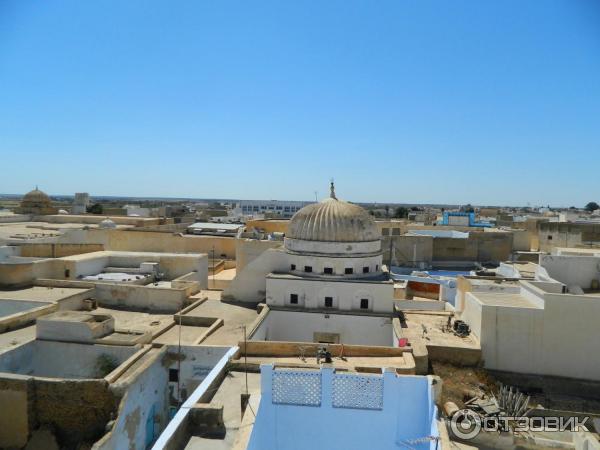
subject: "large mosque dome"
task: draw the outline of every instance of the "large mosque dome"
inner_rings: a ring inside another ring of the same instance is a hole
[[[37,188],[27,193],[23,198],[21,202],[21,207],[47,207],[51,206],[51,200],[47,194]]]
[[[330,196],[319,203],[311,204],[299,210],[290,221],[286,235],[287,238],[308,241],[333,242],[367,242],[378,241],[382,238],[379,230],[371,216],[361,207],[338,199],[335,194],[334,187],[332,182]]]

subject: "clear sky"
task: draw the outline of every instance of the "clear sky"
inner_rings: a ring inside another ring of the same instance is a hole
[[[600,2],[594,0],[434,1],[421,0],[359,1],[346,0],[286,1],[13,0],[0,0],[0,193],[25,193],[37,184],[49,194],[70,194],[82,190],[94,195],[113,195],[306,200],[326,195],[330,177],[335,178],[339,198],[355,201],[577,206],[600,199]]]

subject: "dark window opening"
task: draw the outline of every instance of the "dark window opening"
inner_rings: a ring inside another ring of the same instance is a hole
[[[293,304],[298,304],[298,294],[290,294],[290,303]]]
[[[363,273],[369,273],[369,267],[363,267]]]
[[[176,369],[169,369],[169,382],[178,382],[179,380],[179,371]]]
[[[353,268],[345,268],[345,274],[353,274]]]
[[[360,302],[360,309],[368,309],[369,307],[369,300],[367,299],[361,299]]]
[[[377,264],[375,268],[376,270],[377,272],[379,270],[379,266]]]
[[[64,271],[65,278],[69,278],[70,276],[70,269],[65,269],[65,273]]]
[[[325,297],[325,307],[328,308],[332,308],[333,306],[333,298],[331,297]]]
[[[324,273],[327,274],[333,274],[333,268],[327,267],[324,268]]]
[[[310,266],[305,266],[304,268],[304,272],[308,272],[308,273],[312,272],[312,267]]]
[[[552,235],[548,235],[547,239],[550,240],[552,240]]]
[[[296,270],[296,265],[295,264],[291,264],[290,268],[292,269],[290,270]]]

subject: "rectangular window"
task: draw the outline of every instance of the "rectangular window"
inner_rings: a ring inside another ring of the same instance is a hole
[[[547,239],[550,240],[552,240],[552,235],[548,235]]]
[[[325,307],[328,308],[332,308],[333,306],[333,298],[331,297],[325,297],[324,302],[325,300]]]
[[[369,309],[369,300],[367,299],[361,299],[360,302],[360,309]]]
[[[305,266],[304,268],[304,272],[307,272],[308,273],[312,272],[312,267],[310,266]]]
[[[295,264],[291,264],[290,269],[293,270],[291,271],[296,270],[296,266]]]
[[[70,276],[70,269],[65,269],[65,278],[69,278]]]
[[[290,294],[290,304],[298,304],[298,294]]]
[[[370,267],[367,266],[363,267],[363,273],[369,273],[369,268]]]
[[[325,267],[324,270],[324,274],[333,274],[333,268],[327,267]]]
[[[169,382],[178,382],[179,378],[179,371],[176,369],[169,369]]]
[[[353,274],[353,268],[345,268],[345,274]]]
[[[377,264],[375,268],[377,272],[378,270],[379,272],[379,267]]]

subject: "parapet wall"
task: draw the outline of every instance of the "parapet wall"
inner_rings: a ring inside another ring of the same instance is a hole
[[[105,250],[103,244],[69,244],[49,243],[35,244],[27,244],[19,245],[20,256],[27,257],[57,258],[74,255],[99,251]]]

